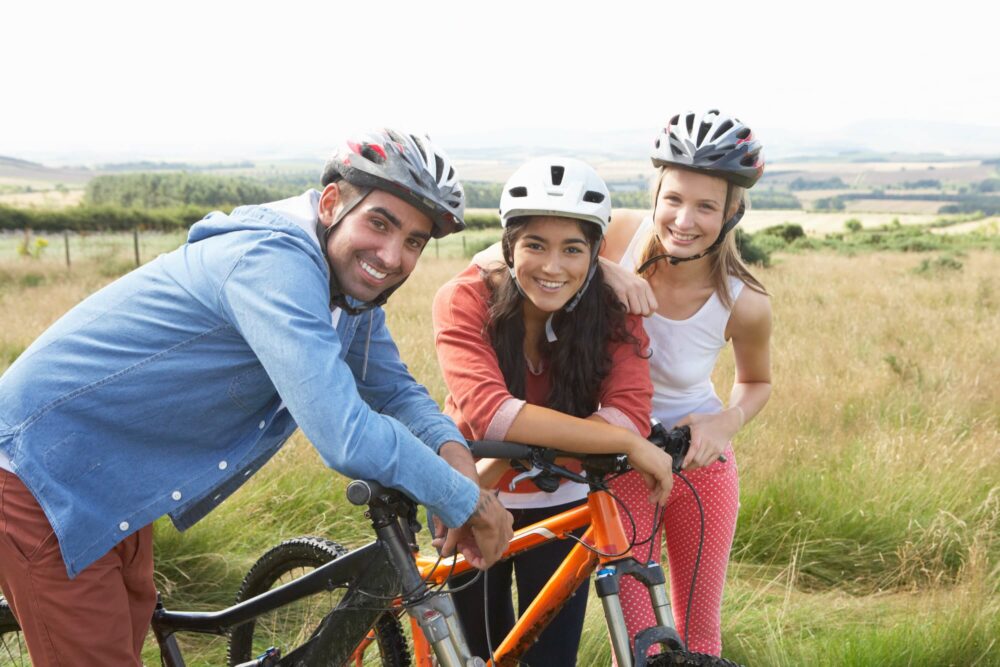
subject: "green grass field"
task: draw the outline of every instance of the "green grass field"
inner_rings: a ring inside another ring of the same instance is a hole
[[[774,256],[774,266],[757,274],[772,293],[774,312],[774,394],[767,408],[741,435],[736,447],[741,473],[741,509],[723,611],[724,656],[751,665],[783,666],[812,665],[1000,665],[1000,360],[1000,264],[995,253],[977,251],[960,256],[960,267],[933,264],[918,272],[924,253],[874,253],[852,257],[818,252]],[[325,535],[354,547],[370,539],[362,517],[344,498],[345,479],[325,468],[300,433],[256,477],[218,510],[182,536],[163,520],[156,528],[157,581],[170,608],[204,609],[230,602],[246,569],[263,551],[283,539],[303,534]],[[55,241],[38,260],[17,257],[11,237],[0,237],[0,372],[58,316],[130,264],[131,244],[65,268]],[[429,306],[436,287],[466,264],[459,238],[428,247],[424,261],[388,307],[389,324],[412,371],[440,402],[445,395],[432,344]],[[579,664],[609,665],[609,652],[594,595]],[[195,665],[223,665],[224,643],[187,639]],[[720,395],[727,396],[733,373],[732,356],[725,352],[714,376]],[[147,240],[150,255],[176,244],[178,237]],[[493,237],[467,237],[465,252]],[[147,644],[146,664],[157,663],[152,642]]]

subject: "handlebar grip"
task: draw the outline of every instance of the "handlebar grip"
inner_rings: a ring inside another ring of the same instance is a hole
[[[361,506],[369,504],[372,500],[380,495],[384,494],[387,489],[377,482],[372,480],[352,480],[347,487],[346,494],[349,501],[356,506]]]
[[[521,459],[531,459],[533,448],[530,446],[511,442],[487,440],[469,441],[471,453],[475,458]]]

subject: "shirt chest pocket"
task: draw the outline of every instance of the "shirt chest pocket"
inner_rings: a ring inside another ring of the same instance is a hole
[[[251,413],[256,413],[265,406],[274,397],[276,390],[268,375],[262,367],[257,366],[237,374],[230,382],[227,393],[231,401],[238,407]]]

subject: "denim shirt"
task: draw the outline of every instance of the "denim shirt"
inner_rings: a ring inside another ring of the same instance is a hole
[[[382,309],[340,318],[335,329],[330,320],[328,264],[313,234],[266,205],[210,214],[191,228],[187,243],[101,289],[72,309],[37,339],[0,378],[0,450],[40,504],[55,531],[70,578],[130,534],[167,513],[180,531],[200,520],[263,465],[299,426],[329,466],[353,478],[369,478],[403,490],[454,527],[465,522],[474,509],[479,489],[435,454],[445,441],[465,442],[458,430],[408,372],[387,329]]]

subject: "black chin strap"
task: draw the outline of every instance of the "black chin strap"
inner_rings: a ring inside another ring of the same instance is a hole
[[[355,200],[345,202],[338,215],[331,225],[325,226],[321,221],[317,220],[317,235],[321,240],[321,247],[330,268],[330,308],[339,307],[349,315],[355,316],[383,305],[391,294],[401,286],[405,280],[379,294],[376,298],[368,302],[361,302],[357,305],[352,305],[349,301],[340,284],[327,253],[327,249],[329,236],[340,221],[370,193],[371,188],[359,188],[359,195]]]
[[[717,238],[712,245],[701,253],[688,257],[679,257],[670,255],[666,253],[655,256],[645,262],[637,269],[636,273],[641,274],[658,261],[666,258],[672,266],[684,262],[693,261],[711,254],[719,248],[727,235],[740,221],[744,215],[746,208],[742,201],[737,211],[723,226]],[[724,211],[728,209],[732,190],[731,185],[727,184],[727,191]],[[661,247],[665,247],[657,234],[656,238]],[[655,207],[652,215],[655,220]]]

